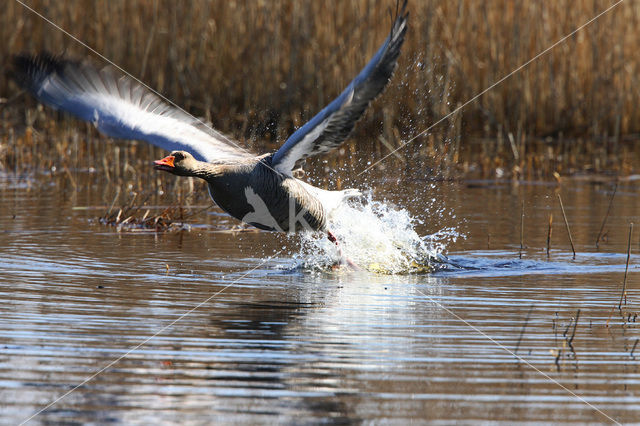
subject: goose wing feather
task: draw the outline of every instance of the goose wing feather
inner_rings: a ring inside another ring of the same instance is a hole
[[[200,121],[177,108],[167,104],[139,83],[127,77],[119,77],[111,68],[97,69],[90,65],[69,60],[46,53],[34,55],[23,54],[14,57],[12,75],[18,84],[30,92],[40,101],[55,108],[66,111],[86,121],[92,122],[103,134],[116,138],[142,140],[169,151],[182,150],[190,152],[196,159],[204,161],[243,158],[253,155],[222,134],[206,126]]]
[[[391,32],[372,59],[350,83],[344,91],[308,122],[291,135],[274,155],[272,163],[275,169],[284,174],[290,176],[296,162],[307,157],[330,151],[340,145],[349,135],[357,122],[371,102],[382,92],[390,79],[397,65],[397,61],[407,28],[408,12],[405,12],[406,4],[405,0],[392,25]]]

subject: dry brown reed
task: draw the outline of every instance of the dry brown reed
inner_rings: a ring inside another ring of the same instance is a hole
[[[138,199],[138,194],[134,193],[127,203],[118,209],[113,208],[115,203],[119,196],[120,192],[118,191],[110,208],[99,220],[101,224],[115,227],[119,232],[125,230],[129,232],[136,231],[143,231],[162,232],[190,230],[190,225],[187,224],[188,219],[197,214],[210,208],[210,206],[195,208],[189,206],[185,206],[184,200],[179,197],[174,204],[162,209],[156,213],[152,213],[152,209],[146,206],[153,193],[148,193],[146,199],[142,200]]]
[[[393,0],[317,1],[278,0],[264,1],[205,0],[186,2],[140,0],[124,1],[90,0],[26,0],[27,4],[194,114],[211,120],[215,127],[229,133],[259,151],[273,149],[342,90],[369,58],[388,32]],[[637,46],[640,35],[640,3],[627,1],[449,119],[380,165],[388,168],[396,164],[421,176],[438,173],[447,178],[456,172],[534,178],[581,171],[631,173],[638,167],[633,144],[640,129],[638,78],[640,59]],[[365,161],[378,158],[447,114],[612,4],[586,0],[526,1],[504,0],[474,1],[470,0],[444,1],[410,1],[410,29],[397,74],[384,96],[363,119],[350,143],[341,151],[344,157],[362,150],[371,152],[357,157],[350,166],[362,166]],[[0,15],[0,63],[8,65],[11,54],[47,50],[79,58],[91,56],[87,50],[14,1],[7,0]],[[24,130],[42,112],[18,108],[24,98],[14,101],[17,88],[0,78],[0,97],[7,101],[0,107],[4,123],[0,130],[0,161],[4,168],[18,167],[29,149]],[[54,123],[41,119],[37,132],[49,132]],[[27,145],[15,153],[8,153],[18,137]],[[88,144],[77,155],[98,148]]]
[[[552,235],[553,214],[551,212],[549,215],[548,222],[548,226],[546,244],[546,253],[548,259],[550,256],[550,247]]]
[[[561,196],[559,193],[557,195],[559,202],[565,225],[571,246],[573,254],[573,259],[577,258],[576,257],[576,253],[571,232],[568,221],[565,211]]]
[[[524,204],[524,200],[522,200],[521,216],[520,227],[520,243],[519,258],[522,259],[522,256],[524,248],[524,219],[525,213]]]
[[[618,183],[616,182],[611,196],[609,202],[608,206],[607,211],[604,217],[598,234],[596,240],[596,244],[595,242],[596,249],[599,249],[599,244],[600,240],[603,235],[604,229],[608,218],[610,214],[613,202],[615,196],[617,191]]]
[[[625,270],[622,289],[618,307],[620,311],[622,304],[624,298],[626,305],[626,291],[629,263],[631,252],[631,246],[633,230],[633,223],[630,223],[629,230],[628,239],[627,254],[626,261]]]

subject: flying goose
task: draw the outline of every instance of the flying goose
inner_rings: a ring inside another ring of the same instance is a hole
[[[394,72],[407,29],[408,14],[405,0],[393,21],[390,33],[375,55],[339,96],[290,136],[276,152],[258,155],[249,152],[220,133],[179,109],[165,103],[157,96],[128,77],[118,77],[111,68],[97,69],[90,65],[46,53],[17,55],[13,59],[12,75],[16,82],[45,104],[68,112],[95,125],[100,132],[115,138],[142,140],[172,152],[168,156],[155,162],[155,168],[180,176],[194,176],[206,180],[211,198],[231,216],[263,230],[290,232],[305,230],[326,232],[330,240],[338,243],[327,227],[328,214],[345,199],[359,194],[358,190],[328,191],[313,186],[294,177],[293,170],[299,160],[335,149],[346,139],[370,103],[382,92]]]

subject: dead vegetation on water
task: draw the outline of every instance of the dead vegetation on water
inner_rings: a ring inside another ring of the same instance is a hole
[[[554,337],[553,344],[549,351],[553,361],[554,369],[558,372],[570,369],[577,373],[583,362],[588,369],[593,355],[592,343],[606,334],[611,343],[611,353],[617,353],[622,362],[628,362],[636,368],[636,351],[640,338],[636,337],[640,331],[639,311],[636,303],[629,296],[630,263],[634,245],[633,234],[634,223],[630,221],[628,230],[624,274],[620,280],[620,293],[618,301],[608,309],[603,309],[602,305],[595,308],[586,303],[584,307],[578,307],[576,313],[567,320],[560,319],[558,311],[550,322]],[[613,201],[618,188],[618,182],[612,186],[607,209],[596,237],[594,247],[596,251],[603,251],[598,244],[607,242],[605,228],[606,222],[612,211]],[[534,305],[531,305],[527,314],[522,320],[522,327],[512,354],[519,364],[522,361],[529,362],[517,354],[526,339],[525,332],[530,321]],[[572,260],[576,260],[577,255],[569,225],[569,221],[559,192],[556,191],[559,209],[563,217],[568,239],[573,255]],[[546,257],[550,259],[553,214],[549,212],[546,236]],[[526,247],[523,240],[524,218],[524,207],[520,216],[520,245],[519,258],[523,259],[523,247]],[[588,320],[580,321],[582,311],[587,310]],[[581,344],[576,344],[576,337],[579,333]],[[579,278],[575,284],[579,287]],[[538,227],[540,232],[544,227]],[[541,249],[532,248],[533,251]]]
[[[195,228],[200,230],[205,229],[209,232],[224,233],[257,232],[256,228],[240,223],[227,217],[211,202],[204,188],[195,188],[197,181],[192,181],[185,185],[177,185],[171,184],[172,193],[167,193],[162,189],[145,189],[142,193],[134,192],[123,194],[118,190],[109,206],[94,208],[106,212],[97,219],[100,224],[116,228],[117,232],[152,232],[156,233],[190,231]],[[213,222],[207,218],[211,213],[215,215],[218,210],[227,220],[216,218]]]
[[[639,312],[628,308],[619,309],[615,307],[608,313],[592,309],[588,309],[588,317],[584,319],[583,308],[578,308],[576,312],[567,318],[562,318],[557,311],[551,322],[551,330],[553,334],[553,345],[549,352],[553,360],[553,368],[558,372],[569,369],[576,372],[580,369],[590,368],[594,356],[592,346],[593,342],[606,336],[610,343],[610,351],[617,354],[621,361],[637,368],[637,349],[640,339],[636,337],[640,329]],[[517,347],[521,347],[522,336],[520,336]],[[532,342],[524,343],[525,347]],[[524,341],[528,340],[525,334]]]
[[[121,2],[78,0],[65,1],[31,0],[28,5],[191,112],[260,151],[273,149],[338,93],[374,52],[387,32],[390,20],[388,13],[394,0],[361,0],[346,2],[319,2],[286,0],[243,2],[218,0],[178,3],[167,1],[133,1]],[[630,174],[638,171],[637,136],[640,131],[640,93],[638,87],[640,16],[638,3],[625,2],[446,120],[382,163],[380,167],[418,171],[420,175],[540,178],[583,172]],[[361,168],[426,129],[608,7],[610,2],[560,0],[551,2],[501,0],[448,2],[434,0],[410,3],[410,30],[397,74],[386,92],[362,121],[341,155],[328,157],[331,164]],[[16,97],[17,88],[3,77],[0,81],[2,125],[0,129],[0,167],[11,170],[24,167],[27,160],[43,166],[70,162],[68,156],[99,155],[101,148],[85,140],[90,131],[75,123],[78,134],[49,122],[59,119],[55,112],[36,110],[26,96]],[[0,63],[8,65],[11,54],[46,49],[82,59],[93,54],[16,2],[8,1],[0,17]],[[73,149],[64,146],[43,159],[35,155],[50,138],[33,138],[29,131],[69,139]]]
[[[198,213],[199,211],[185,208],[181,202],[162,209],[158,212],[152,214],[152,209],[144,207],[148,200],[137,201],[137,194],[133,195],[127,204],[114,210],[114,205],[119,194],[118,192],[109,210],[99,219],[100,224],[116,227],[118,231],[124,230],[129,231],[141,231],[164,232],[190,230],[190,225],[185,222],[188,218]],[[203,209],[204,211],[210,207],[208,206]]]

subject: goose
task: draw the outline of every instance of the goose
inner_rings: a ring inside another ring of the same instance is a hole
[[[286,232],[313,231],[325,232],[330,241],[338,245],[338,241],[328,228],[329,213],[346,200],[361,194],[355,189],[332,191],[317,188],[295,177],[295,165],[305,158],[327,152],[339,146],[348,136],[371,102],[382,92],[394,73],[407,28],[408,13],[405,0],[399,10],[397,5],[390,33],[369,62],[338,96],[305,124],[294,132],[277,151],[260,155],[248,151],[221,133],[207,126],[182,110],[166,103],[141,84],[126,76],[118,76],[112,68],[98,69],[89,64],[46,53],[14,55],[11,74],[16,82],[43,104],[62,110],[94,124],[101,133],[114,138],[145,141],[171,152],[168,156],[154,162],[154,168],[179,176],[199,177],[207,182],[210,196],[217,205],[233,217],[262,230]]]

